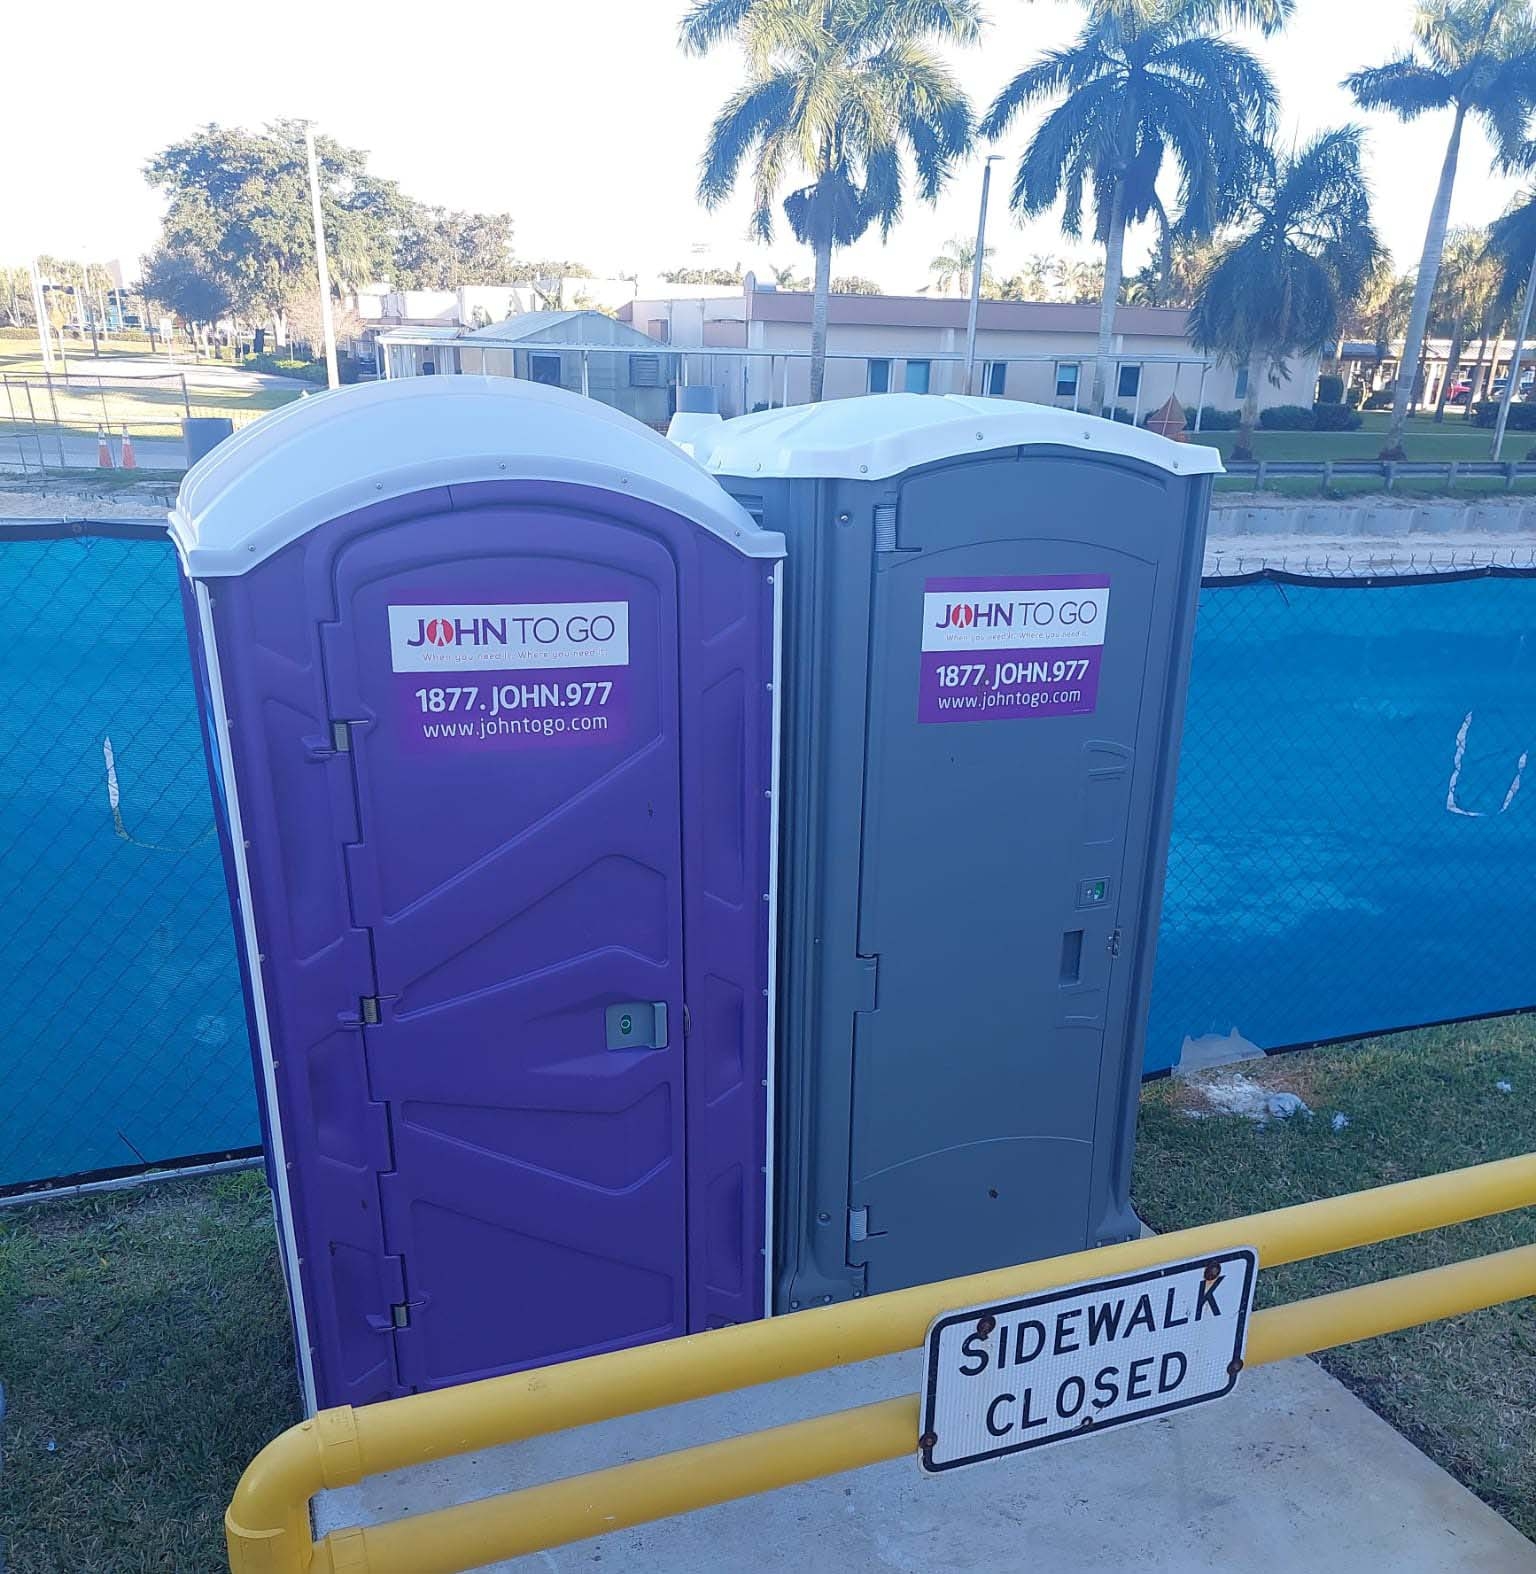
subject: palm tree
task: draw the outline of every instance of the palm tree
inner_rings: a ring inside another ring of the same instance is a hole
[[[1500,270],[1488,253],[1488,231],[1465,226],[1449,233],[1431,312],[1439,328],[1448,331],[1450,342],[1447,367],[1439,388],[1434,419],[1441,424],[1452,385],[1456,382],[1469,327],[1476,328],[1488,315],[1490,305],[1497,292]],[[1466,412],[1471,415],[1470,393]]]
[[[974,42],[980,31],[978,0],[695,0],[680,25],[683,49],[701,55],[729,37],[741,41],[749,78],[725,103],[713,123],[700,174],[699,197],[710,208],[726,200],[745,161],[752,159],[753,229],[764,240],[771,238],[774,202],[782,182],[796,169],[810,178],[782,203],[795,238],[811,247],[815,259],[809,394],[817,401],[823,392],[832,250],[856,240],[876,223],[887,236],[902,211],[905,155],[910,153],[921,197],[932,202],[971,140],[972,112],[957,80],[931,46],[934,41]]]
[[[1536,94],[1536,26],[1529,0],[1425,0],[1417,9],[1414,30],[1415,47],[1382,65],[1353,73],[1344,82],[1362,108],[1387,110],[1405,121],[1441,109],[1453,110],[1451,129],[1425,238],[1383,458],[1402,458],[1407,416],[1417,396],[1417,373],[1444,246],[1464,127],[1469,115],[1483,122],[1505,163],[1516,159],[1531,100]]]
[[[956,285],[956,294],[968,294],[975,261],[975,241],[962,238],[954,238],[946,242],[940,253],[928,265],[938,293],[947,295],[950,285]],[[987,263],[994,253],[994,248],[988,246],[984,250],[982,279],[984,291],[990,286],[995,288],[995,280]]]
[[[1071,303],[1087,303],[1101,299],[1104,290],[1105,264],[1078,259],[1058,259],[1054,283],[1054,292],[1058,298]]]
[[[771,270],[776,287],[781,290],[796,291],[804,290],[811,281],[798,273],[794,265],[772,265]]]
[[[1248,367],[1247,389],[1234,457],[1251,458],[1260,379],[1268,374],[1278,381],[1289,355],[1320,353],[1335,344],[1351,302],[1358,294],[1380,255],[1361,166],[1361,130],[1352,126],[1322,133],[1294,154],[1263,154],[1250,195],[1251,216],[1211,267],[1190,310],[1190,334],[1197,347]]]
[[[1346,331],[1357,337],[1370,340],[1374,347],[1372,385],[1378,380],[1382,364],[1397,338],[1406,330],[1415,286],[1412,274],[1399,275],[1395,270],[1391,256],[1384,253],[1368,276],[1351,307],[1345,324]]]
[[[1157,181],[1168,159],[1181,171],[1179,227],[1191,236],[1207,235],[1238,208],[1253,139],[1268,132],[1276,98],[1268,74],[1253,53],[1212,33],[1223,22],[1254,25],[1272,33],[1290,16],[1295,0],[1086,0],[1087,22],[1077,40],[1065,49],[1052,51],[1013,78],[993,104],[979,129],[989,138],[999,137],[1023,107],[1044,100],[1061,100],[1035,131],[1018,165],[1010,205],[1023,217],[1038,215],[1064,196],[1063,229],[1073,240],[1081,236],[1085,190],[1092,194],[1094,239],[1105,247],[1093,408],[1105,409],[1116,303],[1120,296],[1126,228],[1159,212]]]
[[[1490,308],[1500,325],[1515,317],[1515,332],[1520,333],[1519,315],[1530,275],[1536,270],[1536,186],[1523,193],[1489,229],[1488,253],[1496,266],[1498,275],[1494,299]],[[1520,390],[1517,385],[1513,396],[1518,397]]]

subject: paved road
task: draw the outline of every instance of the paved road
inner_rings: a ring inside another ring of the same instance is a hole
[[[64,466],[92,470],[98,469],[98,445],[95,435],[66,433],[56,434],[51,428],[36,439],[29,430],[19,434],[0,425],[0,469],[14,476],[37,467],[40,460],[46,468],[59,468],[62,450]],[[138,468],[180,470],[186,469],[186,448],[180,438],[170,439],[137,439],[133,442]],[[114,465],[121,461],[121,435],[110,441]]]

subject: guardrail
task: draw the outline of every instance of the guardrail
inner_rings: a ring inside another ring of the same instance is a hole
[[[920,1402],[914,1394],[366,1528],[349,1526],[313,1541],[307,1507],[313,1494],[396,1469],[919,1347],[932,1320],[948,1311],[1243,1246],[1257,1247],[1261,1266],[1273,1266],[1380,1242],[1536,1204],[1536,1153],[1364,1192],[730,1328],[363,1407],[324,1410],[270,1442],[245,1470],[226,1515],[227,1548],[233,1574],[446,1574],[916,1452]],[[1247,1365],[1265,1364],[1536,1294],[1536,1245],[1262,1310],[1248,1325]]]
[[[1524,462],[1448,461],[1388,461],[1366,460],[1315,461],[1262,460],[1247,462],[1227,460],[1224,465],[1227,477],[1253,478],[1256,490],[1262,490],[1267,480],[1289,477],[1317,478],[1325,489],[1335,480],[1351,477],[1381,479],[1389,492],[1400,479],[1441,479],[1450,491],[1462,480],[1481,479],[1503,480],[1506,490],[1512,490],[1518,480],[1536,480],[1536,463]]]

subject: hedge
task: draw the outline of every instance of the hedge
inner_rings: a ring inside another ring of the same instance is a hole
[[[1316,419],[1313,407],[1292,404],[1275,406],[1261,410],[1257,423],[1261,429],[1298,431],[1315,429]]]
[[[1342,403],[1344,398],[1344,382],[1342,377],[1336,374],[1326,373],[1319,377],[1317,385],[1316,403],[1326,405],[1337,405]]]
[[[1342,403],[1332,402],[1320,402],[1314,406],[1314,429],[1320,431],[1350,431],[1359,429],[1363,425],[1361,416]]]
[[[1241,413],[1239,409],[1223,410],[1207,405],[1199,411],[1201,432],[1216,432],[1237,430],[1241,424]],[[1193,433],[1197,412],[1194,407],[1184,407],[1187,431]]]
[[[1516,401],[1510,405],[1507,429],[1514,431],[1536,431],[1536,403]],[[1501,401],[1479,401],[1473,408],[1473,419],[1477,426],[1490,429],[1496,426]]]

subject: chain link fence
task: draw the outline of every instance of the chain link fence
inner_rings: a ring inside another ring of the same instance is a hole
[[[1148,1041],[1147,1070],[1176,1065],[1188,1040],[1233,1034],[1267,1050],[1536,1007],[1536,906],[1530,888],[1536,845],[1536,568],[1529,550],[1409,551],[1394,559],[1295,554],[1285,569],[1248,558],[1230,578],[1208,578],[1202,591]]]
[[[258,1141],[240,984],[194,696],[174,552],[160,527],[114,526],[112,535],[61,534],[58,526],[0,527],[0,953],[0,1186],[247,1148]]]
[[[88,373],[34,377],[0,374],[0,469],[28,475],[62,469],[109,467],[178,470],[186,468],[185,419],[225,418],[237,427],[265,413],[264,407],[250,408],[244,397],[223,397],[206,386],[190,388],[184,371],[116,377]]]
[[[1536,1006],[1536,776],[1536,562],[1503,550],[1401,562],[1297,559],[1282,570],[1250,556],[1208,579],[1202,596],[1148,1045],[1147,1070],[1173,1066],[1187,1040],[1235,1033],[1266,1050]],[[0,1187],[244,1150],[260,1141],[237,965],[193,693],[174,553],[156,525],[0,525],[0,1173]]]

